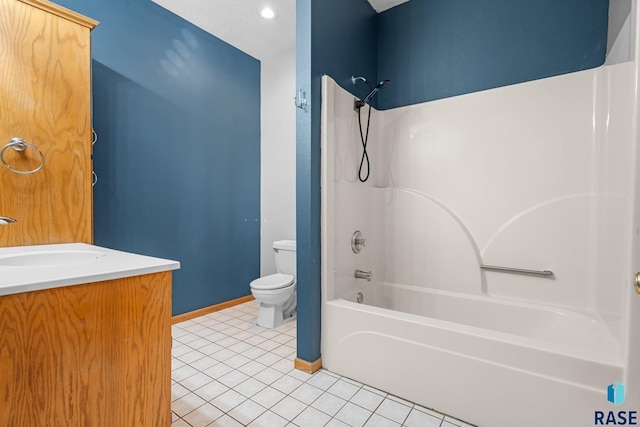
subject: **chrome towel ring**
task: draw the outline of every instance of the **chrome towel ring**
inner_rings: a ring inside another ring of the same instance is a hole
[[[3,165],[10,170],[16,173],[25,175],[32,174],[38,171],[43,168],[45,161],[45,157],[42,151],[36,146],[27,142],[20,138],[14,137],[11,141],[4,146],[0,152],[0,160]],[[22,170],[16,169],[10,166],[7,162],[4,157],[5,152],[9,147],[13,148],[16,152],[22,152],[29,148],[33,149],[40,155],[41,161],[40,165],[36,168],[32,170]]]

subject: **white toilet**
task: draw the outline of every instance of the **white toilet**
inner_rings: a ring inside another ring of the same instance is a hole
[[[258,278],[250,283],[252,294],[260,304],[256,322],[258,326],[269,328],[275,328],[294,315],[296,310],[296,242],[292,240],[281,240],[273,242],[273,247],[275,254],[275,262],[278,273]]]

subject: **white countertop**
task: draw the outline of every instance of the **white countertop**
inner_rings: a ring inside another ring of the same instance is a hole
[[[24,292],[102,281],[179,269],[180,263],[175,261],[129,253],[81,243],[26,246],[0,248],[0,296]]]

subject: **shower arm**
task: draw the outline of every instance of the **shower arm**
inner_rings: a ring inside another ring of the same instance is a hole
[[[359,77],[352,76],[351,81],[353,85],[356,85],[359,80],[363,82],[368,86],[370,91],[374,90],[373,89],[371,85],[367,79],[362,76],[357,76]],[[358,111],[365,105],[365,101],[356,98],[354,101],[354,111]]]

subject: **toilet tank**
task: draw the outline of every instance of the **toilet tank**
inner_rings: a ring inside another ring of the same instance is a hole
[[[296,276],[296,241],[290,240],[281,240],[273,242],[273,247],[275,254],[275,262],[277,270],[280,273]]]

